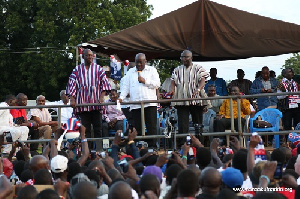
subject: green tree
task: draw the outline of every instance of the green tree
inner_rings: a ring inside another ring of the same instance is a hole
[[[300,83],[300,54],[298,53],[293,53],[293,56],[289,58],[286,61],[285,59],[285,64],[283,65],[281,69],[292,68],[294,69],[295,75],[294,79],[299,83]],[[281,74],[276,78],[280,80],[282,79],[282,75]]]
[[[0,28],[0,60],[1,80],[0,78],[0,98],[10,93],[15,94],[22,92],[26,93],[30,99],[35,99],[36,96],[40,94],[46,95],[47,99],[52,100],[57,99],[60,90],[65,88],[69,76],[75,65],[75,46],[80,43],[86,42],[140,23],[145,21],[151,16],[152,6],[147,4],[147,0],[86,0],[82,1],[74,0],[66,0],[62,1],[52,0],[0,0],[1,17]]]
[[[172,77],[171,76],[171,75],[174,69],[175,68],[180,65],[181,65],[181,62],[177,60],[151,60],[150,63],[150,65],[155,66],[157,69],[160,77],[161,83],[162,85],[166,78]]]

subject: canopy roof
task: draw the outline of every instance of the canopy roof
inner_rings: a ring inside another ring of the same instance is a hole
[[[253,57],[258,57],[300,52],[300,26],[298,25],[277,20],[250,13],[226,6],[207,0],[200,0],[189,5],[159,17],[121,31],[89,42],[99,46],[93,50],[97,52],[109,55],[113,54],[117,55],[120,59],[133,61],[136,54],[142,52],[146,54],[148,60],[153,59],[167,59],[178,60],[183,49],[188,49],[193,51],[193,61],[208,61],[231,60]]]

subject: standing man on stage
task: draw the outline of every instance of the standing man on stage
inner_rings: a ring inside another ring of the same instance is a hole
[[[146,56],[142,53],[138,53],[135,58],[135,62],[136,66],[132,68],[127,72],[126,77],[122,83],[121,93],[119,101],[122,102],[123,98],[124,100],[130,93],[130,101],[156,100],[157,100],[156,89],[160,88],[160,82],[159,75],[157,71],[154,67],[146,65]],[[157,103],[146,103],[145,106],[145,121],[147,129],[147,135],[157,135]],[[141,121],[141,105],[137,104],[130,105],[130,109],[133,115],[134,125],[139,135],[141,135],[142,130]],[[154,144],[150,139],[149,146],[154,145]]]
[[[209,75],[202,66],[192,63],[192,52],[188,50],[184,50],[181,54],[181,60],[183,64],[174,69],[171,79],[171,90],[170,94],[173,95],[173,99],[203,98],[207,96],[204,90],[205,82]],[[209,106],[205,108],[210,108],[210,102],[206,100],[197,100],[193,101],[174,102],[175,108],[177,109],[178,121],[178,133],[180,134],[189,133],[189,114],[193,115],[192,116],[192,120],[195,128],[196,135],[200,133],[200,125],[202,124],[203,116],[203,109],[205,106]]]
[[[79,116],[81,121],[82,125],[86,127],[86,137],[91,137],[91,124],[93,127],[95,137],[102,137],[102,123],[101,106],[94,106],[76,107],[77,104],[97,103],[101,103],[104,101],[103,99],[107,92],[111,90],[111,87],[101,66],[93,62],[93,52],[86,48],[83,52],[84,59],[84,63],[76,66],[69,78],[69,80],[66,89],[66,94],[70,96],[70,103],[74,110],[75,114]],[[96,147],[99,148],[99,146]]]

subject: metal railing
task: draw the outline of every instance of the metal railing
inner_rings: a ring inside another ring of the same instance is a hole
[[[215,136],[236,135],[240,135],[240,140],[242,139],[241,135],[250,137],[251,133],[242,132],[241,111],[241,99],[254,98],[258,98],[274,96],[300,95],[300,92],[284,92],[282,93],[271,93],[248,95],[243,95],[235,96],[231,95],[227,96],[221,96],[202,98],[175,99],[153,100],[136,101],[122,102],[121,105],[132,104],[141,104],[141,122],[142,126],[145,126],[144,106],[148,103],[157,103],[180,102],[185,101],[204,100],[225,99],[229,99],[230,103],[231,127],[231,132],[210,132],[201,134],[204,136]],[[45,105],[43,106],[18,106],[0,107],[0,110],[5,109],[24,109],[45,108],[58,108],[58,123],[61,124],[61,108],[72,107],[69,105]],[[238,132],[235,131],[234,126],[233,100],[237,99],[238,121]],[[137,136],[137,139],[150,139],[165,138],[165,135],[151,135],[145,136],[145,128],[142,128],[142,136]],[[295,132],[300,133],[300,130],[296,131],[292,130],[288,131],[270,132],[259,132],[259,135],[285,135],[291,132]],[[77,104],[76,107],[95,106],[116,105],[116,102],[111,102],[107,103],[95,103],[81,104]],[[23,142],[31,143],[42,142],[48,142],[49,140],[45,139],[43,140],[28,140]],[[184,137],[189,134],[178,134],[173,137],[176,144],[176,137]],[[104,138],[88,138],[88,141],[102,140]],[[112,137],[108,139],[113,139]]]

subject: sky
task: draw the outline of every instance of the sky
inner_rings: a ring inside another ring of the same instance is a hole
[[[228,0],[213,0],[214,2],[245,11],[252,13],[257,14],[275,19],[293,23],[300,25],[300,11],[299,13],[300,1],[298,0]],[[263,66],[268,66],[270,69],[275,71],[277,76],[281,73],[281,69],[284,64],[286,59],[290,58],[293,54],[284,54],[284,55],[265,57],[259,57],[244,59],[228,61],[208,62],[199,62],[203,67],[208,70],[214,67],[218,69],[218,77],[221,77],[226,80],[231,80],[236,79],[236,70],[240,68],[245,71],[245,78],[253,81],[255,76],[256,71],[260,71]],[[152,12],[153,14],[150,19],[158,17],[162,15],[178,9],[194,2],[198,0],[148,0],[147,3],[153,5],[154,10]]]

